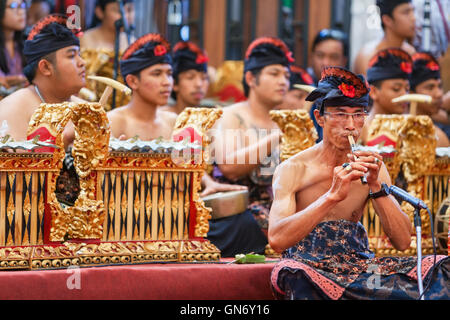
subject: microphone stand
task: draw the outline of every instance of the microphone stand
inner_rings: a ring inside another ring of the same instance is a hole
[[[421,240],[422,236],[421,231],[422,233],[421,224],[420,209],[419,207],[415,207],[414,218],[414,223],[416,231],[416,238],[417,260],[417,277],[419,293],[420,300],[424,300],[423,291],[422,269],[422,251]]]
[[[116,0],[119,4],[120,12],[122,17],[115,22],[115,32],[116,30],[115,37],[114,56],[113,75],[113,79],[117,81],[118,73],[119,62],[120,40],[120,31],[122,27],[126,33],[128,44],[129,45],[131,41],[131,33],[130,35],[131,30],[125,17],[123,5],[123,0]],[[116,108],[116,91],[114,88],[112,95],[112,109]]]
[[[408,193],[402,189],[395,186],[388,187],[384,184],[382,184],[383,189],[387,189],[387,193],[395,196],[399,198],[403,201],[407,201],[409,203],[415,208],[414,215],[414,223],[416,231],[416,237],[417,259],[417,277],[419,293],[419,299],[424,301],[423,291],[422,268],[422,247],[421,243],[422,237],[422,230],[420,213],[420,209],[428,209],[425,203],[419,199],[412,196]]]
[[[425,0],[424,5],[424,11],[423,24],[422,26],[423,30],[422,47],[424,51],[430,51],[431,47],[431,5],[430,0]]]

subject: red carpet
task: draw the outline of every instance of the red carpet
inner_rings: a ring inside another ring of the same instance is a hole
[[[120,300],[125,299],[140,300],[144,299],[155,300],[267,300],[274,299],[270,287],[270,274],[275,263],[255,264],[236,264],[205,263],[201,264],[158,264],[130,265],[37,271],[0,271],[0,300],[110,300]]]

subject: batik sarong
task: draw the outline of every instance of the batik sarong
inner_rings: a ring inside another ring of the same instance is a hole
[[[366,231],[361,223],[356,223],[344,220],[338,220],[319,223],[310,234],[296,245],[284,251],[282,255],[282,259],[274,268],[271,275],[271,284],[277,298],[284,299],[335,299],[418,299],[419,295],[417,276],[417,257],[376,257],[370,250]],[[422,275],[425,299],[450,299],[450,257],[439,255],[435,257],[432,255],[422,258]]]

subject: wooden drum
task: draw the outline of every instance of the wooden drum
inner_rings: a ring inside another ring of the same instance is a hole
[[[239,190],[237,191],[219,192],[206,196],[202,198],[206,206],[212,209],[211,215],[212,219],[216,219],[223,218],[238,214],[243,212],[248,208],[249,199],[248,190]]]
[[[435,216],[434,221],[434,226],[436,238],[436,244],[438,253],[447,254],[448,250],[449,234],[449,228],[450,206],[450,199],[448,196],[442,203],[439,208]]]

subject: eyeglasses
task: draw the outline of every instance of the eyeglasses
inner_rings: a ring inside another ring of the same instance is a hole
[[[317,36],[318,39],[321,40],[325,39],[325,38],[329,39],[329,38],[338,40],[342,41],[343,40],[347,40],[348,37],[347,36],[343,31],[335,29],[322,29]]]
[[[5,7],[8,8],[16,10],[20,8],[21,9],[25,9],[27,8],[27,4],[24,2],[19,3],[17,2],[13,2],[9,5]]]
[[[348,117],[352,117],[353,121],[356,123],[360,123],[364,122],[369,113],[365,112],[349,113],[343,112],[324,112],[324,114],[329,115],[332,120],[339,122],[343,122],[347,121]]]
[[[323,41],[328,40],[330,39],[339,41],[343,44],[344,54],[347,58],[349,52],[348,35],[342,31],[341,30],[333,29],[322,29],[316,36],[313,42],[312,47],[312,49],[313,53],[317,45]]]

